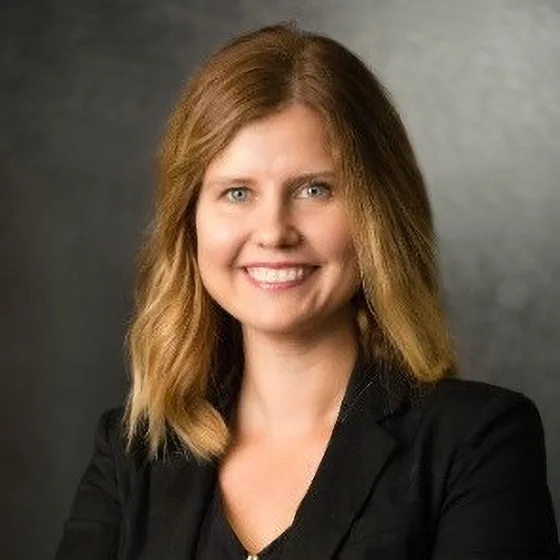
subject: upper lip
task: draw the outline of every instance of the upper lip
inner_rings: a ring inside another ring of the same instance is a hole
[[[267,268],[271,269],[292,268],[299,268],[304,267],[317,266],[310,263],[300,262],[294,262],[285,261],[281,262],[257,262],[249,264],[244,265],[243,268]]]

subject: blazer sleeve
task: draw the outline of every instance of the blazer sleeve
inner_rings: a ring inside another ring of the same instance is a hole
[[[69,516],[65,523],[62,536],[54,560],[113,560],[117,558],[121,523],[121,508],[119,500],[114,447],[111,441],[119,433],[121,413],[119,409],[112,409],[104,413],[99,420],[95,434],[93,455],[79,483]]]
[[[432,560],[516,560],[540,559],[555,560],[560,558],[555,517],[547,481],[544,433],[540,415],[532,401],[520,394],[508,392],[495,397],[481,410],[477,412],[449,470],[446,495],[442,506]]]

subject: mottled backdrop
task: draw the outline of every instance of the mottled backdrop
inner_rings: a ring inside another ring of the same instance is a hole
[[[131,311],[130,290],[136,251],[149,215],[153,182],[153,153],[167,114],[185,78],[215,46],[236,33],[279,20],[294,19],[307,29],[322,31],[341,40],[365,58],[393,92],[416,147],[430,187],[441,243],[442,273],[449,311],[466,375],[524,391],[536,401],[544,418],[549,455],[550,480],[557,510],[560,506],[560,281],[560,2],[553,0],[309,0],[262,2],[255,0],[32,1],[2,0],[0,4],[0,279],[1,314],[0,491],[0,558],[38,560],[52,555],[79,476],[89,456],[94,423],[102,410],[119,402],[126,387],[121,340]]]

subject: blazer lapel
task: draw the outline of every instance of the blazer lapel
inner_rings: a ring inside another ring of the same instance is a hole
[[[331,558],[348,532],[354,519],[374,488],[381,470],[397,446],[395,439],[378,425],[381,419],[395,411],[404,401],[404,388],[391,380],[391,375],[369,368],[360,357],[355,368],[330,441],[315,477],[297,512],[292,528],[293,532],[286,544],[282,557],[291,560],[308,560],[312,558]]]
[[[188,459],[183,456],[177,456],[165,461],[156,461],[151,468],[149,486],[150,502],[147,524],[146,546],[138,560],[171,560],[177,558],[187,559],[194,557],[199,529],[207,505],[210,499],[216,477],[216,468],[215,463],[198,464],[194,459]]]
[[[146,525],[147,529],[146,545],[138,560],[159,560],[190,559],[195,557],[199,532],[207,507],[210,503],[217,479],[218,461],[199,463],[192,457],[187,457],[180,451],[177,443],[170,439],[171,448],[174,453],[166,460],[156,461],[150,470],[149,493],[149,518]],[[234,393],[226,387],[219,385],[213,378],[208,398],[224,417],[229,417],[235,402]]]

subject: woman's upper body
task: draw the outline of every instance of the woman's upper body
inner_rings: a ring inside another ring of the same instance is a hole
[[[358,362],[350,382],[325,454],[282,545],[282,557],[290,560],[329,559],[444,560],[557,559],[559,551],[555,521],[547,482],[543,430],[538,413],[532,402],[522,395],[484,383],[447,379],[424,391],[412,386],[395,372],[386,372]],[[203,555],[211,544],[200,529],[215,491],[219,470],[217,462],[201,464],[170,447],[169,457],[150,461],[141,445],[127,455],[121,424],[121,408],[104,413],[97,431],[94,456],[83,478],[55,560],[178,560],[220,557]],[[278,481],[273,478],[268,481],[272,494]],[[266,502],[267,493],[259,497]]]
[[[239,552],[297,560],[379,558],[394,559],[555,558],[557,534],[547,485],[543,433],[537,409],[525,397],[492,386],[451,379],[458,367],[439,291],[435,238],[426,187],[403,126],[382,85],[357,57],[332,39],[274,25],[235,39],[210,59],[193,79],[171,118],[160,155],[160,180],[153,227],[141,262],[136,314],[128,336],[132,382],[125,409],[108,412],[100,421],[94,457],[82,481],[56,560],[169,560],[208,557],[220,560],[214,547],[226,537]]]

